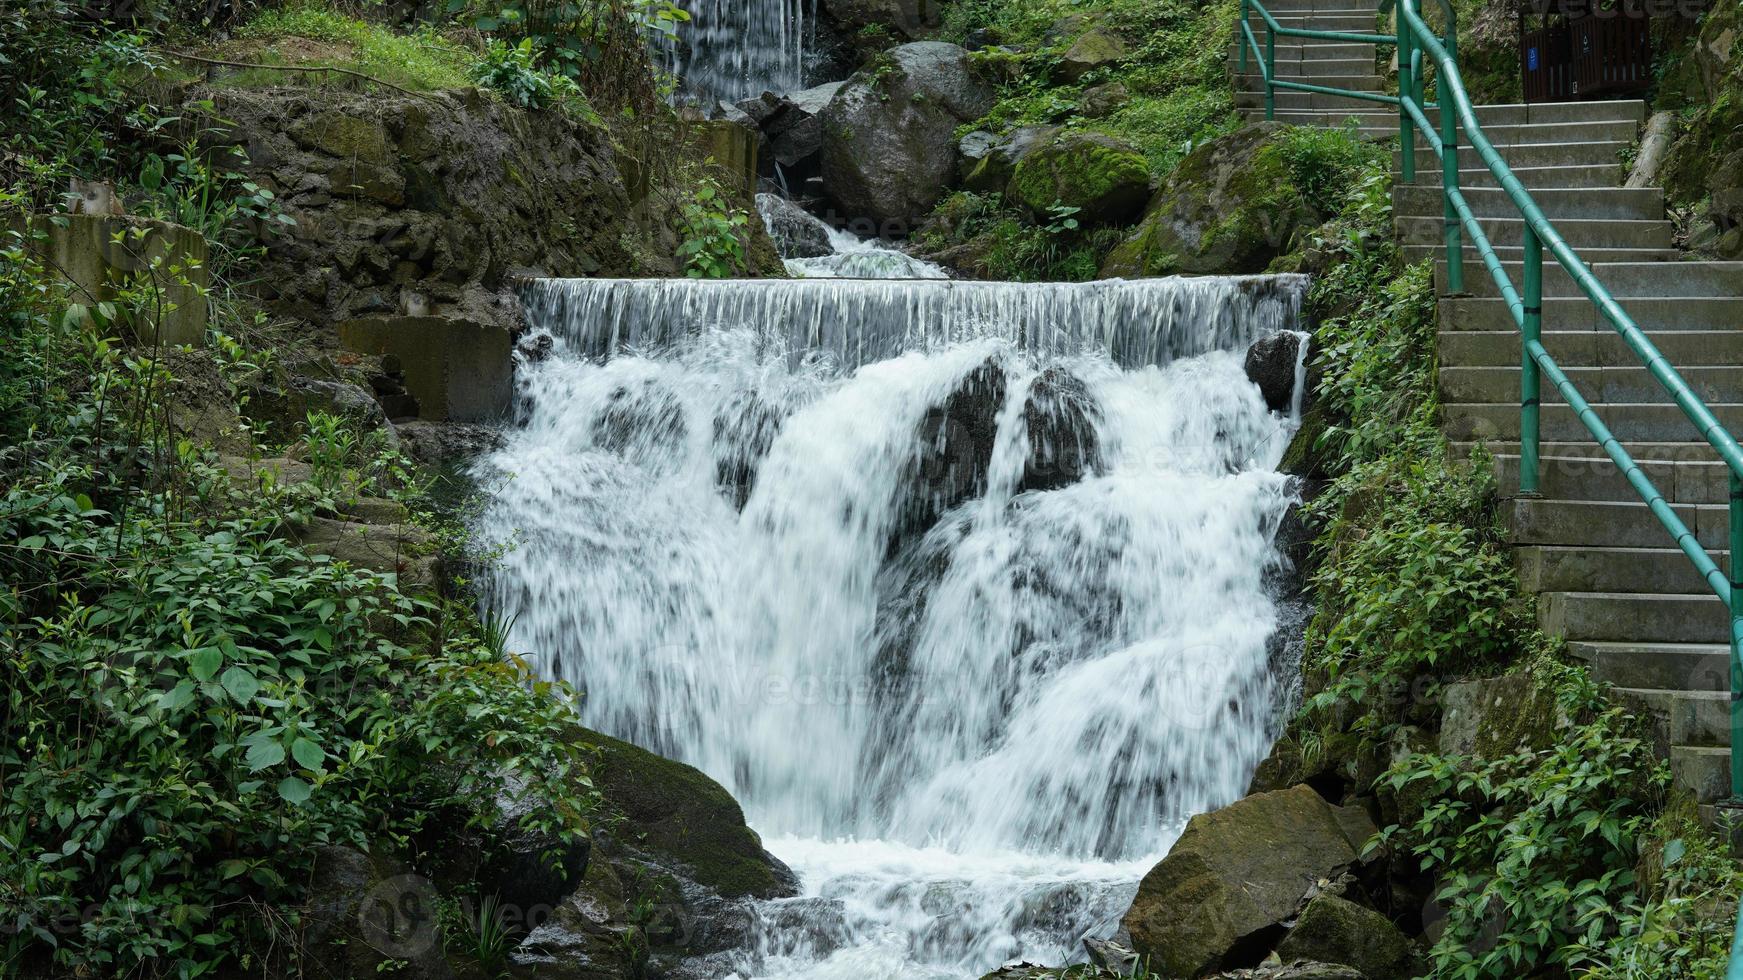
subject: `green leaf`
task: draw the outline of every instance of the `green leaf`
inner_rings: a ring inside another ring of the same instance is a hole
[[[224,689],[240,703],[245,704],[251,701],[258,692],[260,687],[259,683],[250,672],[240,666],[234,666],[224,672],[220,682]]]
[[[282,746],[275,741],[260,739],[252,743],[244,757],[251,771],[257,771],[281,764],[285,757],[285,752]]]
[[[320,770],[324,762],[325,753],[317,744],[307,738],[298,738],[293,741],[291,748],[291,754],[298,764],[309,770]]]
[[[285,778],[278,784],[277,791],[280,797],[293,805],[300,804],[308,800],[312,791],[310,785],[302,779],[293,776]]]
[[[211,680],[223,662],[223,654],[218,648],[208,647],[195,651],[190,664],[190,670],[195,679],[204,682]]]
[[[1667,869],[1675,865],[1684,856],[1686,849],[1685,843],[1679,838],[1667,842],[1663,849],[1661,865]]]

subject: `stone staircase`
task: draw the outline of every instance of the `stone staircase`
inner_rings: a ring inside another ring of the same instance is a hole
[[[1538,596],[1538,623],[1650,718],[1679,782],[1706,805],[1730,796],[1728,613],[1558,394],[1546,384],[1542,393],[1540,494],[1509,501],[1509,523],[1523,586]],[[1637,138],[1647,107],[1640,101],[1478,106],[1485,132],[1558,229],[1732,433],[1743,432],[1743,263],[1684,261],[1674,246],[1661,188],[1625,188],[1621,152]],[[1717,456],[1560,266],[1545,254],[1543,343],[1718,563],[1728,569],[1728,474]],[[1416,181],[1404,184],[1395,148],[1395,228],[1410,261],[1434,257],[1440,302],[1439,382],[1445,434],[1462,453],[1482,442],[1494,453],[1503,494],[1518,490],[1520,336],[1476,250],[1466,244],[1463,293],[1447,290],[1438,160],[1419,136]],[[1371,46],[1309,42],[1278,48],[1277,75],[1378,91]],[[1461,185],[1516,287],[1521,285],[1522,220],[1468,148],[1461,159]],[[1278,92],[1276,119],[1299,125],[1355,125],[1378,139],[1398,134],[1395,111],[1335,97]],[[1354,0],[1279,0],[1273,9],[1281,21],[1369,31],[1374,14]],[[1239,102],[1248,118],[1264,118],[1257,68],[1235,78]]]

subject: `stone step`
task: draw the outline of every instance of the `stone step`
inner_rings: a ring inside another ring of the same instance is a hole
[[[1712,644],[1728,642],[1728,614],[1722,602],[1713,594],[1651,595],[1624,593],[1585,593],[1553,592],[1539,594],[1538,623],[1546,633],[1573,641],[1585,641]]]
[[[1633,188],[1611,187],[1587,189],[1549,189],[1533,192],[1531,196],[1551,222],[1561,218],[1659,220],[1665,217],[1664,191],[1660,188]],[[1393,201],[1396,215],[1406,217],[1443,217],[1442,190],[1437,186],[1404,185],[1393,188]],[[1505,192],[1496,188],[1470,188],[1462,193],[1473,214],[1479,218],[1518,218],[1519,209]]]
[[[1571,188],[1621,187],[1628,175],[1618,160],[1607,163],[1538,167],[1510,167],[1514,176],[1529,190]],[[1487,168],[1460,170],[1459,181],[1461,188],[1500,188],[1499,179]],[[1439,188],[1442,182],[1438,161],[1426,165],[1419,159],[1416,179],[1409,183]],[[1394,171],[1394,183],[1405,184],[1400,171]]]
[[[1612,403],[1670,403],[1674,400],[1644,366],[1610,366],[1606,367],[1567,367],[1565,371],[1581,395],[1595,404]],[[1441,367],[1438,380],[1442,401],[1449,403],[1518,401],[1521,372],[1512,365]],[[1692,366],[1678,368],[1677,372],[1702,400],[1708,402],[1743,402],[1743,366]],[[1540,394],[1545,403],[1560,403],[1564,400],[1556,388],[1545,386]]]
[[[1606,247],[1574,246],[1585,262],[1606,264],[1646,262],[1678,262],[1685,254],[1673,247]],[[1416,243],[1404,245],[1404,259],[1411,264],[1428,259],[1443,259],[1446,253],[1444,242]],[[1480,276],[1489,276],[1480,254],[1467,233],[1462,238],[1467,292],[1475,292],[1468,282],[1474,270]],[[1492,250],[1504,264],[1520,264],[1523,260],[1523,247],[1519,245],[1506,246],[1493,246]]]
[[[1544,331],[1541,342],[1560,367],[1640,367],[1641,359],[1616,332],[1577,331]],[[1674,365],[1703,366],[1732,366],[1743,364],[1743,330],[1655,331],[1649,335],[1655,347]],[[1447,366],[1518,366],[1521,358],[1520,334],[1515,330],[1487,332],[1473,331],[1442,332],[1438,336],[1440,363]]]
[[[1652,461],[1669,462],[1678,461],[1705,462],[1715,458],[1715,451],[1705,442],[1661,442],[1627,441],[1622,444],[1632,458],[1638,461]],[[1595,459],[1607,458],[1606,452],[1588,436],[1579,440],[1546,440],[1540,442],[1540,456]],[[1517,455],[1519,450],[1518,440],[1486,440],[1481,444],[1491,456]],[[1449,442],[1454,458],[1468,458],[1479,444],[1475,442]]]
[[[1541,495],[1561,499],[1634,502],[1642,499],[1612,460],[1595,444],[1588,450],[1570,450],[1555,456],[1539,455],[1538,488]],[[1633,457],[1637,466],[1668,501],[1684,503],[1724,503],[1728,501],[1728,472],[1712,448],[1691,445],[1691,458],[1697,448],[1707,450],[1703,458],[1647,459]],[[1498,484],[1505,494],[1517,492],[1519,458],[1516,452],[1495,454]]]
[[[1306,123],[1327,128],[1338,128],[1343,121],[1336,113],[1341,110],[1353,110],[1362,105],[1371,103],[1353,96],[1336,95],[1280,89],[1275,93],[1275,106],[1280,112],[1286,108],[1294,110],[1329,111],[1334,113],[1327,121]],[[1249,110],[1262,110],[1264,100],[1263,91],[1242,90],[1235,93],[1235,103],[1237,107]]]
[[[1621,304],[1639,328],[1655,336],[1663,332],[1731,332],[1743,327],[1743,298],[1676,295],[1656,297],[1629,297]],[[1518,328],[1504,301],[1498,298],[1450,297],[1439,300],[1439,320],[1442,331],[1495,331],[1515,333]],[[1545,298],[1543,306],[1545,332],[1591,331],[1614,336],[1615,328],[1589,299],[1582,297]],[[1676,363],[1730,364],[1738,361],[1672,361]],[[1634,222],[1615,222],[1618,228],[1635,226]],[[1625,362],[1608,362],[1638,364],[1638,357]],[[1418,220],[1439,222],[1439,218]]]
[[[1675,547],[1675,541],[1643,502],[1602,502],[1540,498],[1516,498],[1508,512],[1512,540],[1521,546],[1529,544],[1615,548],[1654,548]],[[1728,539],[1728,507],[1720,505],[1671,504],[1671,509],[1696,537],[1701,546],[1710,550],[1726,547]],[[1726,635],[1691,637],[1655,636],[1649,633],[1609,636],[1589,634],[1578,637],[1590,639],[1669,639],[1718,642],[1726,640]]]
[[[1514,548],[1522,588],[1531,592],[1600,592],[1666,594],[1701,594],[1711,589],[1682,550],[1671,547],[1637,548],[1610,548],[1556,545],[1527,545]],[[1708,552],[1723,569],[1729,566],[1724,552]],[[1631,681],[1639,686],[1657,682]]]
[[[1743,297],[1743,262],[1671,261],[1638,261],[1604,262],[1587,262],[1588,267],[1613,297],[1624,298],[1693,294],[1721,297]],[[1543,270],[1543,295],[1559,297],[1578,297],[1584,294],[1569,272],[1558,263],[1546,264]],[[1463,285],[1464,294],[1492,297],[1500,295],[1496,281],[1482,265],[1466,261]],[[1503,261],[1502,266],[1515,288],[1520,289],[1523,283],[1523,263]],[[1436,287],[1443,295],[1448,292],[1444,262],[1436,262]]]
[[[1570,655],[1588,664],[1596,678],[1617,687],[1722,692],[1728,695],[1730,650],[1726,644],[1664,643],[1581,641],[1567,644]]]
[[[1568,243],[1582,252],[1595,247],[1665,250],[1674,248],[1674,225],[1668,220],[1619,221],[1611,219],[1562,219],[1554,222],[1555,229]],[[1444,241],[1444,219],[1438,215],[1431,217],[1397,217],[1394,223],[1399,239],[1406,247],[1414,245],[1442,245]],[[1480,219],[1478,223],[1486,238],[1498,249],[1507,248],[1518,249],[1522,244],[1525,222],[1520,217]]]
[[[1511,168],[1581,165],[1600,165],[1619,164],[1619,153],[1633,141],[1630,137],[1626,139],[1610,139],[1575,141],[1517,143],[1504,146],[1497,145],[1498,152]],[[1432,169],[1438,166],[1438,159],[1431,154],[1426,157],[1419,153],[1417,159],[1419,173],[1425,168]],[[1393,166],[1394,171],[1401,170],[1401,154],[1394,149]],[[1461,168],[1465,165],[1461,153]]]
[[[1292,14],[1323,11],[1330,12],[1353,12],[1358,11],[1377,17],[1378,2],[1367,3],[1360,0],[1267,0],[1263,5],[1275,15]]]
[[[1277,79],[1296,81],[1328,87],[1378,93],[1383,90],[1383,81],[1379,76],[1371,74],[1371,65],[1366,72],[1358,70],[1349,74],[1317,74],[1291,77],[1279,74]],[[1261,96],[1257,101],[1247,100],[1237,103],[1244,106],[1262,105],[1263,79],[1256,71],[1237,76],[1237,93]],[[1279,89],[1276,94],[1276,106],[1280,111],[1297,108],[1300,97],[1313,94],[1297,90]]]
[[[1699,803],[1708,804],[1727,799],[1730,795],[1730,750],[1726,747],[1694,746],[1671,746],[1669,759],[1674,781],[1693,795]]]
[[[1646,117],[1646,104],[1638,100],[1494,105],[1477,106],[1476,113],[1486,135],[1492,127],[1539,124],[1596,123],[1612,123],[1638,127]],[[1356,115],[1359,125],[1397,129],[1401,110],[1391,106],[1377,105]],[[1460,132],[1461,156],[1468,152],[1473,162],[1476,158],[1461,121]],[[1438,127],[1440,118],[1438,109],[1425,110],[1426,117]],[[1260,78],[1255,68],[1251,73],[1256,81]],[[1365,75],[1373,71],[1366,71],[1349,73]]]
[[[1625,440],[1654,441],[1697,441],[1701,433],[1677,405],[1666,403],[1610,403],[1595,405],[1598,416],[1615,437]],[[1518,440],[1520,433],[1520,406],[1514,401],[1502,403],[1455,403],[1442,405],[1442,428],[1450,440],[1477,441],[1491,439]],[[1544,403],[1540,409],[1540,432],[1543,439],[1564,440],[1586,433],[1585,425],[1569,405],[1558,403]],[[1743,431],[1743,404],[1708,402],[1707,407],[1730,432]]]
[[[1271,14],[1281,27],[1287,28],[1370,34],[1380,32],[1376,13],[1372,11],[1345,10],[1288,11],[1272,10]],[[1266,39],[1266,21],[1255,9],[1248,17],[1255,35],[1262,46]],[[1288,35],[1277,35],[1279,44],[1286,40],[1298,41],[1303,39]]]
[[[1318,79],[1336,76],[1348,77],[1357,76],[1377,78],[1375,60],[1371,57],[1357,57],[1347,58],[1319,58],[1277,63],[1277,77],[1310,80],[1315,84],[1327,84]],[[1249,81],[1255,83],[1262,81],[1257,59],[1249,56],[1247,70],[1241,73],[1238,58],[1232,63],[1231,70],[1237,79]]]
[[[1375,60],[1375,45],[1371,43],[1312,40],[1302,43],[1294,39],[1279,38],[1273,51],[1273,63],[1281,73],[1290,64],[1323,59],[1347,60],[1352,59],[1365,59],[1371,63]],[[1238,44],[1230,43],[1229,54],[1232,62],[1238,66],[1240,47],[1245,44],[1243,37]],[[1262,50],[1265,41],[1263,36],[1257,36]],[[1253,53],[1249,47],[1249,67],[1252,63]]]
[[[1511,125],[1485,125],[1485,134],[1510,165],[1516,165],[1509,149],[1520,145],[1575,144],[1575,148],[1558,151],[1532,151],[1532,155],[1547,158],[1547,162],[1603,163],[1605,159],[1589,157],[1590,150],[1577,144],[1595,143],[1628,144],[1635,138],[1638,126],[1629,121],[1609,121]],[[1397,119],[1393,117],[1385,124],[1363,122],[1357,109],[1331,120],[1279,120],[1298,124],[1341,126],[1354,114],[1359,134],[1371,139],[1397,138],[1398,132]],[[1417,162],[1419,166],[1434,166],[1437,159],[1425,138],[1418,135]],[[1263,118],[1262,109],[1247,108],[1242,111],[1250,121]]]
[[[1696,690],[1618,687],[1615,692],[1637,715],[1648,718],[1662,743],[1680,746],[1730,746],[1730,690]]]

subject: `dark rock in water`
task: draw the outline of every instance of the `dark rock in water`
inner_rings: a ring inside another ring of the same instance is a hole
[[[1031,384],[1024,410],[1030,449],[1019,491],[1056,489],[1078,481],[1086,474],[1100,470],[1101,460],[1097,426],[1101,411],[1081,379],[1059,368],[1048,368],[1039,374]]]
[[[595,420],[592,429],[592,437],[596,446],[619,454],[643,466],[656,467],[670,463],[680,450],[687,433],[682,404],[676,394],[649,380],[637,384],[620,386],[612,392],[607,404]]]
[[[541,363],[549,358],[554,349],[554,339],[550,334],[540,333],[522,339],[515,347],[527,364],[534,364]]]
[[[957,128],[984,115],[994,104],[994,90],[972,67],[965,49],[942,42],[918,42],[895,47],[853,76],[822,111],[822,173],[827,190],[848,222],[862,224],[880,237],[903,237],[917,227],[957,179]]]
[[[760,466],[782,425],[783,416],[752,392],[744,392],[722,408],[713,421],[714,447],[717,483],[730,495],[736,509],[742,509],[752,490]]]
[[[1305,960],[1354,967],[1367,980],[1401,980],[1415,975],[1411,944],[1399,929],[1382,914],[1335,895],[1323,894],[1308,902],[1294,926],[1278,947],[1277,953],[1286,961]]]
[[[1302,355],[1303,336],[1293,332],[1282,331],[1256,340],[1247,351],[1244,364],[1246,376],[1259,387],[1267,405],[1272,411],[1289,412],[1293,402],[1299,360]]]
[[[757,195],[756,203],[779,253],[783,259],[819,257],[834,254],[827,227],[799,205],[777,194],[762,193]]]
[[[990,358],[966,374],[949,396],[925,414],[915,438],[920,448],[913,461],[911,478],[904,482],[907,489],[893,544],[912,534],[925,532],[948,510],[985,492],[1000,414],[1004,406],[1008,379],[1003,368]]]
[[[1151,969],[1168,976],[1199,976],[1217,969],[1255,965],[1267,956],[1315,881],[1335,876],[1355,864],[1364,840],[1352,840],[1336,809],[1305,785],[1249,797],[1222,809],[1193,817],[1169,855],[1146,875],[1124,921],[1138,953],[1147,958]]]
[[[433,466],[463,462],[498,448],[501,443],[501,433],[492,427],[471,423],[438,422],[418,420],[398,423],[396,427],[406,452],[420,463]]]
[[[1142,959],[1128,944],[1117,939],[1104,939],[1086,938],[1083,943],[1087,955],[1091,963],[1099,968],[1113,972],[1117,976],[1131,976]]]

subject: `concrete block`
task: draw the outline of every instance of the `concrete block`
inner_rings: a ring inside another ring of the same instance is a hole
[[[509,412],[513,381],[512,339],[506,329],[465,320],[439,317],[380,317],[349,320],[337,325],[341,344],[349,350],[372,355],[392,354],[399,359],[405,378],[405,388],[418,400],[421,418],[438,421],[487,422],[501,420]]]
[[[37,215],[14,223],[45,267],[76,287],[74,302],[87,306],[114,300],[125,286],[158,288],[160,299],[131,326],[129,339],[138,344],[204,345],[209,312],[204,292],[209,286],[208,243],[200,233],[180,225],[135,217],[75,214]]]

